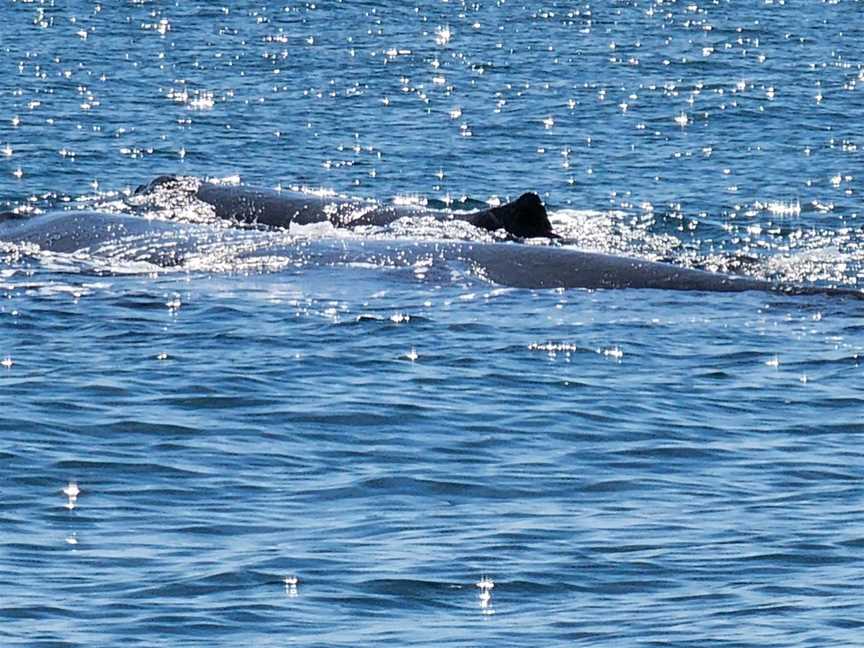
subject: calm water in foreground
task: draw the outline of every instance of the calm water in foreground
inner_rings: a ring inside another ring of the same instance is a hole
[[[856,646],[864,635],[863,330],[861,301],[841,298],[655,291],[532,291],[498,287],[458,264],[406,267],[274,259],[250,268],[235,249],[208,250],[191,266],[169,270],[108,258],[53,255],[0,243],[0,643],[4,646],[442,646]],[[558,228],[582,247],[780,279],[855,286],[864,274],[861,191],[864,174],[864,2],[526,2],[110,3],[11,1],[0,6],[0,209],[43,211],[86,205],[131,212],[129,191],[161,172],[242,180],[266,186],[301,186],[384,200],[397,196],[457,207],[538,190]],[[448,236],[423,222],[362,236]],[[475,584],[485,576],[495,582],[488,599]],[[325,227],[301,236],[334,237]]]

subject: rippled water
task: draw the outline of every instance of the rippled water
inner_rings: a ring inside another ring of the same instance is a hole
[[[311,255],[242,263],[244,252],[285,233],[256,232],[218,240],[185,266],[165,269],[134,260],[135,242],[120,241],[101,256],[55,254],[0,242],[0,644],[9,646],[178,645],[621,645],[858,646],[864,622],[860,581],[864,543],[861,363],[864,341],[859,301],[829,297],[648,291],[522,290],[498,286],[459,264],[323,263]],[[199,216],[189,205],[136,203],[133,188],[163,173],[242,180],[263,186],[301,186],[386,201],[395,196],[460,208],[538,190],[557,228],[580,247],[780,279],[855,287],[864,269],[861,225],[864,15],[862,2],[521,2],[417,3],[7,2],[0,9],[0,207],[35,213],[82,207],[189,221]],[[386,231],[343,233],[312,227],[302,237],[488,238],[423,222],[403,222]],[[487,599],[476,585],[485,576],[495,582]]]

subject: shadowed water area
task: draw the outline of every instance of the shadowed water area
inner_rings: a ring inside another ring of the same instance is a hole
[[[841,295],[517,288],[463,256],[439,253],[455,246],[512,253],[526,246],[587,250],[794,285],[857,289],[864,269],[861,192],[864,173],[864,3],[855,0],[530,2],[80,2],[11,0],[0,6],[0,212],[0,266],[0,643],[4,646],[371,646],[854,646],[864,631],[864,485],[861,301]],[[226,222],[187,189],[203,182],[306,193],[389,209],[477,212],[536,191],[560,240],[514,241],[461,220],[414,216],[347,229],[313,222],[282,229]],[[105,221],[98,240],[13,242],[2,235],[25,223],[87,223]],[[135,189],[165,173],[181,177],[180,186],[143,194]],[[130,235],[135,219],[147,220],[147,235]]]

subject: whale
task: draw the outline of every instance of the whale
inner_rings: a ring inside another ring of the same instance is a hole
[[[648,289],[717,292],[763,291],[791,295],[825,295],[864,299],[864,292],[850,288],[813,285],[788,285],[745,276],[716,273],[632,257],[585,251],[557,244],[533,245],[514,242],[476,242],[456,240],[428,240],[327,237],[311,239],[280,232],[249,230],[220,226],[211,223],[195,224],[86,210],[67,210],[28,216],[9,213],[0,214],[0,241],[15,244],[28,244],[53,253],[77,254],[83,257],[143,261],[165,268],[181,268],[202,251],[213,245],[236,246],[238,259],[283,257],[321,265],[360,263],[407,267],[437,262],[466,264],[476,275],[496,284],[518,288]]]
[[[242,224],[281,228],[289,228],[291,224],[304,225],[321,222],[329,222],[336,227],[351,228],[367,225],[386,226],[403,217],[430,217],[440,220],[461,220],[487,231],[501,230],[516,238],[556,238],[545,208],[539,196],[532,192],[524,193],[515,200],[502,205],[470,212],[436,210],[407,205],[383,204],[372,201],[315,194],[307,192],[269,189],[240,184],[223,184],[176,176],[162,175],[136,189],[135,194],[141,197],[162,192],[186,192],[196,199],[211,206],[218,218]]]
[[[191,254],[217,238],[219,230],[210,226],[191,224],[126,215],[83,210],[58,210],[35,215],[28,215],[11,212],[0,213],[0,242],[21,246],[35,246],[40,253],[64,254],[86,259],[114,259],[140,261],[165,268],[178,266]]]

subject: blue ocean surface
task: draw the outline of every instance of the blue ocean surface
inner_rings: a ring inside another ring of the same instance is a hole
[[[864,374],[863,301],[843,296],[641,290],[527,289],[502,285],[454,259],[326,259],[314,247],[374,241],[463,240],[517,246],[478,230],[408,218],[386,227],[343,232],[322,225],[243,234],[204,246],[180,265],[165,267],[142,260],[139,242],[117,238],[96,254],[51,252],[0,240],[0,646],[87,646],[860,646],[864,637]],[[497,0],[264,2],[9,0],[0,4],[0,208],[24,218],[82,209],[194,223],[204,217],[184,203],[143,201],[133,191],[160,174],[459,209],[495,204],[537,191],[570,246],[795,284],[857,288],[864,274],[864,3],[859,0],[610,0],[606,2]],[[307,252],[253,256],[273,237]]]

